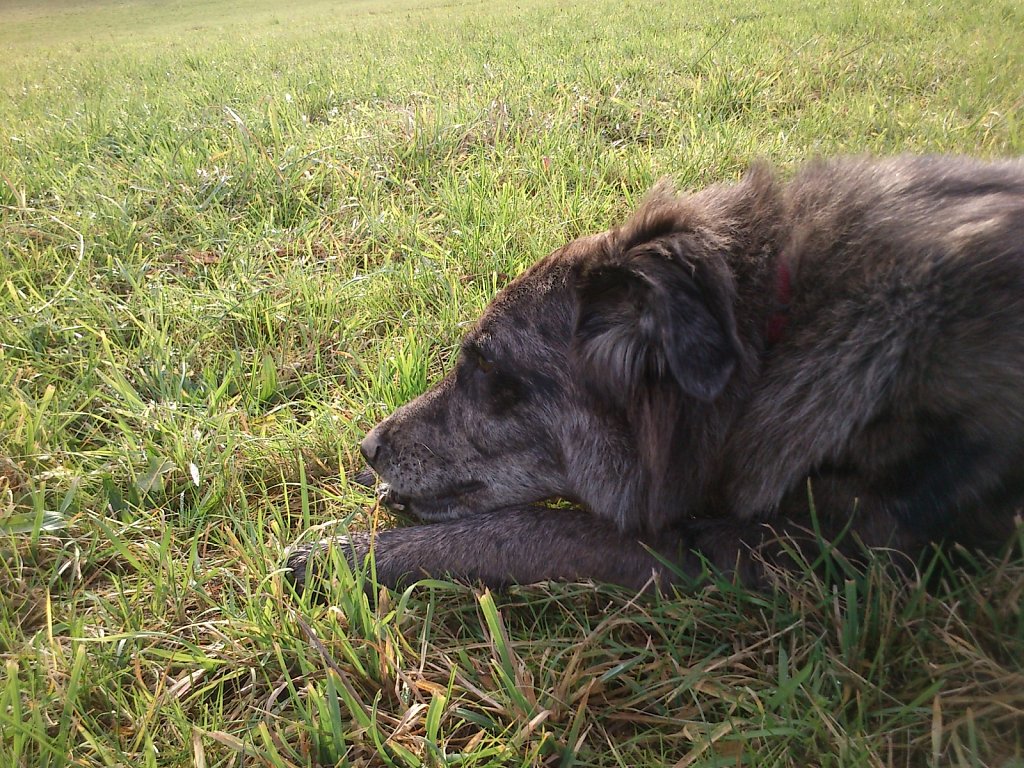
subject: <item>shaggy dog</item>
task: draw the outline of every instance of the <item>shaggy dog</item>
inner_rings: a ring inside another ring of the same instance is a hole
[[[446,575],[496,585],[554,579],[589,579],[640,587],[654,575],[671,580],[698,578],[707,564],[757,585],[764,562],[785,563],[811,539],[823,537],[849,552],[885,546],[914,556],[933,542],[992,550],[1009,542],[1024,495],[1024,161],[986,163],[951,156],[814,161],[786,183],[758,164],[739,182],[681,196],[662,184],[621,227],[569,243],[535,264],[499,294],[465,338],[456,367],[431,389],[378,424],[360,444],[365,458],[390,488],[386,500],[426,524],[380,532],[372,539],[378,580],[389,585],[424,575]],[[293,550],[288,563],[299,586],[305,581],[308,555],[324,549],[330,540]],[[341,540],[349,556],[359,562],[372,544],[365,533]],[[534,506],[552,496],[575,500],[576,510]]]

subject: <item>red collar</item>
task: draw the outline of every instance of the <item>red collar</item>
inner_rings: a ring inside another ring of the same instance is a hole
[[[766,346],[772,346],[782,340],[789,322],[789,310],[792,297],[792,275],[788,264],[784,258],[779,257],[775,277],[775,292],[772,312],[767,319],[764,335]]]

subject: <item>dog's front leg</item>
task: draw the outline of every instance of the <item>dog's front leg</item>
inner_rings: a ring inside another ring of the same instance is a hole
[[[448,577],[495,587],[552,580],[564,581],[589,580],[641,589],[654,576],[666,582],[679,579],[677,571],[664,566],[660,559],[675,563],[693,559],[693,576],[699,576],[699,563],[687,552],[683,539],[673,531],[642,541],[632,535],[623,533],[607,522],[583,511],[526,506],[495,511],[445,522],[385,530],[373,535],[363,534],[327,539],[292,550],[287,561],[293,583],[300,589],[316,577],[315,571],[331,562],[325,555],[332,546],[340,549],[352,565],[360,567],[372,550],[378,582],[392,588],[425,577]]]

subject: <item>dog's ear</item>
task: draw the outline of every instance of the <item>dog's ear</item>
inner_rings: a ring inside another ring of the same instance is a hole
[[[728,382],[738,362],[737,340],[730,292],[713,285],[715,276],[701,263],[680,263],[670,249],[647,243],[626,254],[623,260],[582,270],[577,279],[578,310],[573,349],[589,381],[617,400],[631,400],[648,385],[669,379],[684,393],[705,402],[718,398]]]

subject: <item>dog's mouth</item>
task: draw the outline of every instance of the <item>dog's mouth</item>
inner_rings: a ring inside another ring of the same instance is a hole
[[[432,522],[454,519],[478,512],[488,511],[483,506],[476,510],[472,504],[472,495],[485,488],[485,483],[478,481],[468,481],[435,493],[425,494],[410,494],[398,492],[368,467],[353,476],[352,481],[359,485],[369,488],[375,488],[378,501],[392,511],[401,515],[417,518],[423,521]]]
[[[474,512],[469,504],[472,495],[485,487],[484,482],[470,481],[439,493],[426,495],[413,495],[402,494],[385,485],[379,495],[379,501],[393,511],[429,522],[447,520],[463,517]]]

